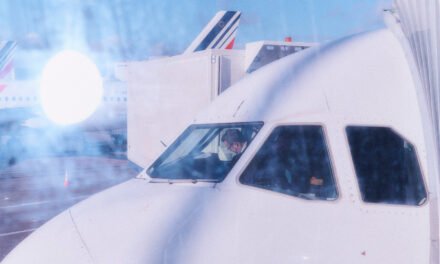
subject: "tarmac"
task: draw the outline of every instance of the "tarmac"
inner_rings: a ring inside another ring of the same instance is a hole
[[[106,155],[106,157],[102,156],[49,157],[28,159],[21,160],[15,164],[0,169],[0,261],[19,243],[35,230],[49,220],[73,205],[98,192],[137,176],[138,168],[133,167],[123,155],[117,156]]]

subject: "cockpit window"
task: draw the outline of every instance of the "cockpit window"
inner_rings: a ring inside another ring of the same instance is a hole
[[[423,204],[427,196],[416,154],[414,147],[411,143],[396,133],[391,128],[381,127],[349,126],[346,130],[358,182],[364,202],[412,205],[418,205]]]
[[[337,198],[337,193],[332,171],[331,164],[324,136],[322,127],[317,125],[306,125],[296,126],[280,126],[275,129],[266,141],[240,177],[239,181],[244,184],[307,199],[333,200]]]
[[[263,125],[262,121],[253,123],[218,124],[200,125],[192,125],[183,133],[147,171],[150,177],[159,179],[174,180],[211,181],[217,182],[222,181],[243,152],[247,147]]]

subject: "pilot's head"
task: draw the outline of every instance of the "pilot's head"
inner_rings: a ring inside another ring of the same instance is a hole
[[[230,129],[226,130],[221,139],[227,149],[236,154],[237,154],[241,153],[245,144],[245,140],[244,137],[241,132],[237,129]]]

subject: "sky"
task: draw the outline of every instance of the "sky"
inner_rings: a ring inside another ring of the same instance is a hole
[[[183,52],[204,26],[218,10],[238,10],[243,12],[236,38],[236,48],[243,48],[245,43],[261,40],[282,40],[289,35],[294,41],[309,42],[324,42],[348,35],[374,29],[383,26],[382,17],[382,10],[391,7],[391,0],[227,0],[101,0],[1,0],[0,5],[0,39],[14,40],[18,42],[17,57],[18,64],[29,66],[29,58],[36,71],[47,58],[62,49],[75,49],[86,53],[96,60],[102,63],[125,60],[143,60],[154,56],[173,55]]]

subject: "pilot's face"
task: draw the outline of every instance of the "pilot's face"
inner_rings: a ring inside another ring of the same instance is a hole
[[[237,154],[241,152],[243,147],[243,143],[238,142],[234,142],[228,146],[229,150]]]

